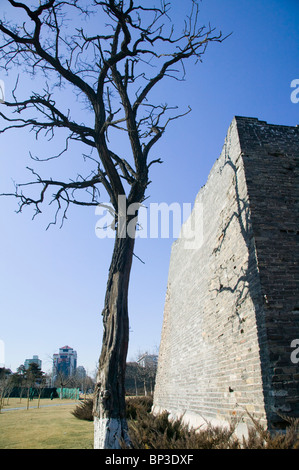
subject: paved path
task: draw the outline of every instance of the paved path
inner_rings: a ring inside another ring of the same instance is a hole
[[[48,407],[59,406],[73,405],[79,403],[78,401],[74,401],[76,402],[68,403],[57,403],[45,405],[40,405],[39,408]],[[3,408],[1,409],[1,413],[6,411],[17,410],[22,410],[27,409],[27,406],[23,406],[25,407],[9,408]],[[37,406],[29,406],[29,410],[30,409],[38,408]]]

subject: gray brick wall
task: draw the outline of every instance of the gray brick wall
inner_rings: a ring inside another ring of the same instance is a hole
[[[220,156],[213,167],[206,184],[198,193],[190,220],[189,232],[185,230],[172,247],[154,401],[154,412],[168,410],[172,416],[184,415],[185,421],[196,426],[207,420],[213,423],[225,423],[236,417],[240,422],[239,429],[251,422],[247,412],[252,414],[266,426],[271,427],[281,420],[274,410],[299,417],[298,399],[298,364],[293,364],[290,359],[292,339],[299,338],[298,318],[298,266],[296,238],[298,234],[296,199],[298,195],[296,157],[298,162],[298,128],[270,125],[253,118],[235,117],[231,124]],[[194,241],[185,239],[190,235],[190,228],[196,228],[197,237]]]

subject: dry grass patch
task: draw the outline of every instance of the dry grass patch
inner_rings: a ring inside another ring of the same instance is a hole
[[[29,400],[29,408],[36,408],[39,404],[39,407],[47,406],[51,405],[65,405],[76,404],[76,401],[72,399],[63,399],[55,398],[51,400],[50,398],[41,399],[40,402],[36,396],[33,400]],[[1,413],[8,409],[18,408],[19,409],[23,408],[27,408],[27,397],[23,396],[22,399],[15,397],[3,398],[4,405],[1,410]]]
[[[40,408],[31,408],[23,410],[19,410],[3,411],[0,415],[0,449],[93,449],[93,423],[85,421],[77,420],[71,413],[75,405],[70,405],[71,400],[56,400],[55,406],[43,407],[48,400],[42,400]],[[8,406],[13,407],[13,402]],[[53,401],[49,400],[52,406]],[[33,401],[30,406],[34,406]]]

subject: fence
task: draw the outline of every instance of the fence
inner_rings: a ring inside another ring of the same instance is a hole
[[[56,394],[57,392],[59,398],[66,399],[64,398],[78,400],[79,398],[79,388],[57,388],[56,390]]]

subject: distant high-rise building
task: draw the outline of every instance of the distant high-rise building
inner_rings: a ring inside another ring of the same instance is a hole
[[[77,365],[77,352],[72,348],[68,346],[64,346],[59,349],[59,353],[53,355],[53,377],[57,377],[57,375],[61,374],[66,377],[72,376],[75,373]]]
[[[138,358],[137,362],[140,366],[144,368],[147,367],[151,367],[156,368],[158,363],[158,355],[153,354],[149,354],[146,352]]]
[[[38,355],[33,355],[33,358],[29,359],[26,359],[24,363],[24,366],[26,370],[29,368],[30,364],[34,363],[38,365],[38,366],[40,370],[42,366],[42,362],[38,357]]]
[[[76,370],[76,375],[79,379],[83,379],[87,376],[85,368],[82,366],[78,366]]]

